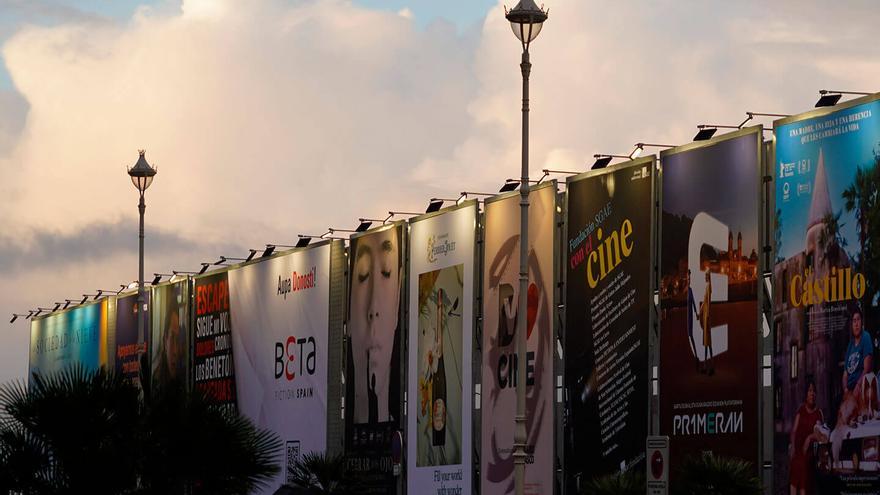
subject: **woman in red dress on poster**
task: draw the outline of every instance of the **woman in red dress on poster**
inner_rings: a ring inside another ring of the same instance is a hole
[[[820,440],[815,431],[815,426],[824,424],[824,418],[821,410],[816,405],[816,387],[813,381],[809,380],[807,384],[806,397],[804,402],[799,408],[796,414],[790,437],[790,495],[805,495],[813,493],[813,483],[814,469],[811,448],[812,443]]]

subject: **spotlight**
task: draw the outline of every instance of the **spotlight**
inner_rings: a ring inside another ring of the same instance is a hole
[[[602,155],[598,154],[593,156],[597,158],[591,168],[593,170],[601,169],[606,167],[611,161],[614,157],[610,155]]]
[[[428,207],[426,208],[425,213],[432,213],[438,211],[443,207],[444,201],[436,198],[432,198],[429,203]]]
[[[520,182],[513,180],[509,180],[500,188],[499,192],[502,193],[511,192],[515,190],[520,186]]]
[[[198,272],[199,275],[204,274],[210,266],[210,263],[203,263],[205,262],[201,263],[202,267]]]
[[[262,254],[261,257],[267,257],[272,255],[276,247],[276,246],[271,244],[267,244],[265,249]]]
[[[842,97],[842,94],[838,93],[829,93],[827,92],[822,94],[818,100],[815,105],[816,108],[827,107],[833,106],[837,104]]]
[[[159,284],[164,274],[154,273],[154,277],[151,283],[151,285],[155,285]]]
[[[85,304],[89,297],[89,295],[85,294],[84,293],[83,298],[80,302],[79,305],[81,305]]]
[[[254,257],[256,255],[257,251],[256,249],[249,249],[249,255],[245,258],[245,262],[247,262],[251,261]]]
[[[355,230],[356,233],[363,232],[367,231],[373,223],[370,221],[360,220],[360,224],[358,226]]]
[[[13,315],[9,322],[10,324],[14,323],[17,319],[19,315],[17,314],[13,314]]]
[[[711,139],[717,131],[717,127],[710,127],[698,126],[699,128],[698,133],[694,136],[693,141],[703,141]]]
[[[62,305],[62,303],[57,303],[56,301],[54,308],[53,307],[52,312],[58,311],[58,310]]]
[[[295,246],[295,248],[303,248],[308,246],[312,239],[312,237],[308,236],[303,236],[301,234]]]

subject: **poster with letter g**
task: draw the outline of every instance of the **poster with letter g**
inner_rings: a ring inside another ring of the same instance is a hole
[[[514,493],[514,440],[516,405],[516,371],[517,367],[516,336],[518,318],[526,318],[527,334],[526,381],[527,435],[526,448],[525,493],[529,495],[550,495],[554,493],[555,466],[554,427],[554,320],[556,312],[554,304],[555,279],[554,275],[556,218],[556,181],[533,187],[529,195],[528,270],[527,309],[519,308],[520,193],[504,195],[485,201],[483,296],[481,427],[481,494],[486,495],[504,495]]]
[[[409,321],[408,388],[407,447],[407,476],[408,492],[435,495],[454,493],[466,495],[471,493],[472,453],[472,352],[474,315],[475,239],[478,210],[476,201],[468,201],[462,205],[410,220]]]

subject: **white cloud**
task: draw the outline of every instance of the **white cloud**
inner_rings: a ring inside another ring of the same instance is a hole
[[[160,172],[147,197],[147,229],[162,227],[194,242],[197,251],[185,259],[148,257],[148,273],[216,257],[221,246],[259,247],[266,242],[291,242],[298,233],[352,226],[360,216],[383,216],[388,209],[419,210],[430,196],[448,196],[464,189],[491,190],[520,172],[520,51],[498,3],[479,30],[462,34],[451,24],[439,20],[420,30],[408,14],[364,9],[344,0],[242,2],[187,0],[180,10],[143,8],[125,25],[79,18],[50,28],[24,27],[3,46],[3,54],[17,89],[29,104],[24,127],[0,149],[0,230],[26,240],[34,238],[33,226],[73,235],[89,224],[123,218],[132,222],[132,250],[135,246],[136,195],[124,173],[142,147]],[[880,75],[871,27],[880,23],[880,13],[871,2],[853,2],[829,17],[823,3],[709,2],[631,2],[553,0],[548,24],[532,48],[531,171],[537,176],[541,168],[577,169],[591,163],[592,153],[627,153],[637,141],[681,143],[690,140],[698,123],[738,123],[747,110],[791,113],[809,109],[819,88],[874,90]],[[132,277],[133,256],[114,255],[107,261],[68,266],[61,256],[43,270],[3,278],[0,310],[8,313]],[[23,347],[18,336],[8,356],[1,356],[0,378],[23,371]]]

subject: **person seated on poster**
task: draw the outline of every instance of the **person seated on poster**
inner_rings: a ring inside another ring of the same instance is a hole
[[[698,312],[695,303],[695,298],[690,284],[691,280],[691,270],[688,269],[686,278],[687,294],[687,301],[686,305],[687,313],[687,335],[691,345],[697,371],[701,371],[701,361],[699,360],[693,335],[693,323],[695,316]]]
[[[790,463],[789,483],[791,495],[803,495],[814,493],[813,483],[814,473],[813,453],[812,444],[826,440],[821,433],[824,417],[821,409],[817,407],[817,395],[815,382],[808,377],[804,403],[797,410],[790,435],[790,443],[789,447]]]
[[[850,327],[851,333],[844,360],[844,371],[842,379],[842,383],[844,395],[854,391],[866,368],[866,360],[873,355],[873,346],[872,339],[869,333],[863,329],[863,316],[860,308],[856,307],[852,312],[850,319]]]
[[[714,368],[713,364],[714,356],[712,347],[710,319],[711,296],[712,290],[710,273],[708,268],[705,273],[706,287],[703,300],[700,305],[699,312],[700,322],[702,327],[703,333],[704,359],[702,368],[700,371],[710,376],[714,375]]]
[[[860,418],[863,422],[878,417],[878,409],[880,409],[878,402],[878,380],[876,375],[873,370],[873,355],[867,355],[864,360],[864,366],[862,375],[857,384],[855,391],[859,406],[859,412]]]

